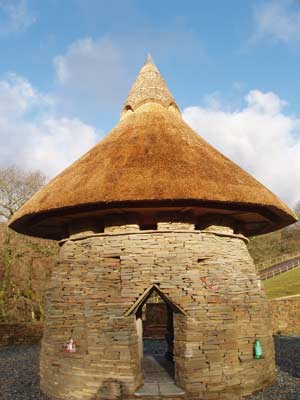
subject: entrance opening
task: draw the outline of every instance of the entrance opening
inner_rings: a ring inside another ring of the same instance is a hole
[[[160,289],[158,285],[154,285],[145,291],[126,315],[135,314],[141,364],[144,385],[136,392],[136,396],[181,395],[185,393],[175,383],[175,366],[173,353],[174,349],[174,313],[185,313],[169,299]]]
[[[142,368],[145,379],[149,374],[153,375],[153,368],[162,375],[164,376],[164,379],[170,381],[170,377],[174,381],[173,343],[174,339],[173,312],[172,309],[163,300],[156,291],[153,291],[145,303],[139,307],[136,314],[137,324],[142,324],[142,330],[140,339],[140,356],[142,360]]]

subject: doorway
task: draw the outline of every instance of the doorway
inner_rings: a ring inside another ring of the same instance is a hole
[[[174,335],[173,312],[169,305],[161,298],[155,289],[145,302],[138,308],[136,314],[137,327],[139,339],[139,351],[144,378],[147,378],[151,372],[153,376],[154,371],[160,372],[160,376],[164,375],[165,379],[170,380],[170,379],[174,380],[174,370],[173,349]]]
[[[154,285],[147,289],[128,312],[128,314],[135,314],[138,339],[139,356],[143,378],[143,385],[136,393],[136,395],[145,396],[150,394],[155,396],[170,395],[179,396],[185,393],[175,384],[175,372],[176,364],[174,361],[174,314],[184,312],[170,300],[160,289],[158,285]]]

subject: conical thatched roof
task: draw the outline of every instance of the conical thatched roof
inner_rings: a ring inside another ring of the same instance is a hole
[[[55,178],[30,199],[14,216],[9,226],[19,232],[36,236],[58,239],[64,237],[63,229],[66,224],[78,216],[82,218],[107,212],[135,210],[142,208],[182,208],[197,209],[200,216],[209,213],[229,213],[244,226],[244,231],[250,234],[255,234],[274,230],[294,222],[296,218],[292,211],[272,193],[247,173],[211,146],[188,126],[182,118],[177,105],[152,60],[148,59],[139,74],[125,103],[119,124],[102,140],[93,148]]]

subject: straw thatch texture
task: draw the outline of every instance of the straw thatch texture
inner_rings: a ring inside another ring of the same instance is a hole
[[[251,213],[255,206],[257,212],[270,211],[269,219],[273,222],[270,230],[295,222],[295,216],[284,203],[247,173],[211,146],[189,127],[178,114],[158,104],[147,103],[128,115],[101,141],[92,149],[55,178],[20,209],[14,216],[10,224],[12,228],[23,233],[34,234],[34,221],[30,219],[38,214],[41,219],[48,216],[48,210],[53,211],[48,222],[55,216],[58,211],[62,214],[79,207],[84,212],[85,206],[99,208],[108,206],[112,208],[122,203],[133,207],[138,202],[150,202],[172,201],[173,206],[177,202],[192,201],[203,203],[206,207],[210,207],[210,202],[221,205],[225,209],[234,206],[248,208]]]
[[[123,108],[121,119],[128,113],[136,111],[139,106],[148,102],[157,103],[162,105],[167,108],[171,107],[174,111],[179,113],[179,109],[175,101],[168,88],[166,83],[153,62],[151,55],[148,56],[144,65],[140,71],[130,91]]]

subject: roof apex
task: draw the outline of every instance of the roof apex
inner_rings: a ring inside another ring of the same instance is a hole
[[[146,57],[144,65],[151,64],[152,64],[156,67],[155,63],[151,54],[152,53],[148,53]]]
[[[166,109],[170,108],[180,113],[179,108],[174,98],[170,92],[165,81],[156,66],[150,53],[148,53],[145,62],[140,71],[133,85],[125,102],[121,115],[121,120],[129,113],[135,112],[140,106],[146,103],[157,103],[161,105]]]

